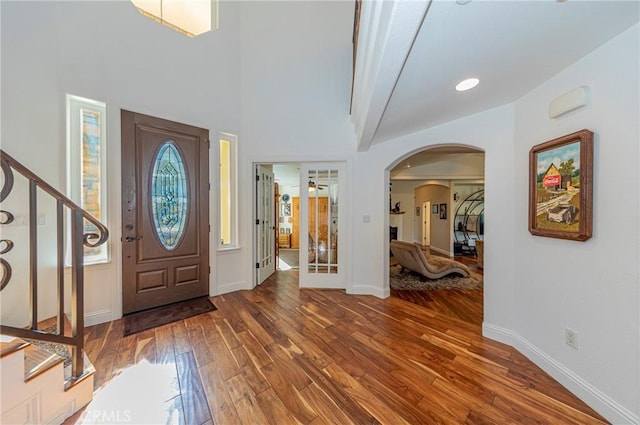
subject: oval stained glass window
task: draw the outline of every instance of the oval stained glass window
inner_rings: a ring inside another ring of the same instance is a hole
[[[173,142],[167,141],[160,148],[154,161],[151,179],[151,209],[156,233],[161,244],[168,250],[172,250],[176,248],[183,234],[186,225],[188,200],[187,185],[187,177],[185,171],[183,158]]]

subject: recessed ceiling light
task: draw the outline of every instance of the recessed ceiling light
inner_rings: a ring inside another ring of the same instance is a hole
[[[456,91],[465,91],[471,89],[475,87],[479,84],[479,79],[475,78],[470,78],[462,81],[455,86]]]

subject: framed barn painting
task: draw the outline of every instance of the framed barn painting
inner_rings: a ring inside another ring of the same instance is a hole
[[[529,230],[532,235],[582,241],[588,240],[592,236],[593,134],[590,130],[583,130],[534,146],[529,153]]]

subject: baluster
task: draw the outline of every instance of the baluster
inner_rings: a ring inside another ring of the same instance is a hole
[[[29,229],[30,281],[30,301],[31,329],[36,330],[38,325],[38,292],[37,259],[37,185],[35,181],[31,180],[29,183]]]
[[[72,236],[72,278],[71,297],[72,301],[71,310],[71,316],[72,336],[76,341],[76,345],[72,347],[72,377],[79,378],[83,372],[83,345],[84,343],[83,302],[84,295],[83,286],[83,217],[81,211],[75,210],[72,214],[71,234]]]
[[[57,244],[57,283],[58,289],[57,294],[58,298],[57,325],[58,335],[64,335],[64,253],[64,215],[63,204],[61,200],[57,200],[56,205]]]

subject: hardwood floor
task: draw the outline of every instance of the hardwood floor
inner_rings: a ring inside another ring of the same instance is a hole
[[[459,294],[439,294],[422,306],[394,297],[383,300],[372,296],[347,295],[341,290],[299,290],[296,270],[277,273],[254,291],[241,291],[212,298],[219,310],[122,338],[123,320],[88,328],[86,349],[97,370],[95,401],[65,423],[304,424],[606,424],[602,418],[512,348],[482,337],[475,311],[468,311],[474,298]]]
[[[404,290],[400,291],[391,289],[391,296],[403,299],[412,303],[423,306],[433,311],[456,318],[481,326],[483,319],[483,290],[451,291],[447,290],[441,291],[420,291]],[[453,259],[466,265],[472,273],[483,275],[483,269],[477,266],[475,257],[466,255],[464,256],[456,256]],[[449,258],[434,251],[431,251],[431,255],[441,256]]]

